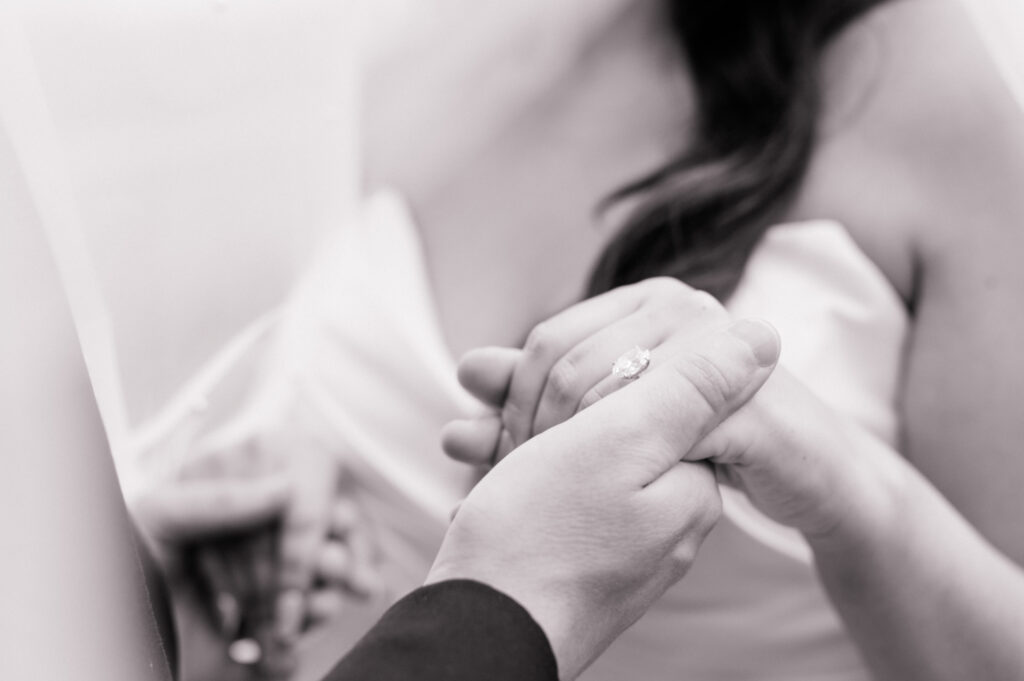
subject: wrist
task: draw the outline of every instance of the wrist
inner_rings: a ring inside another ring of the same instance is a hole
[[[832,486],[833,494],[829,522],[812,531],[805,531],[804,535],[819,562],[837,556],[848,562],[852,556],[866,556],[871,554],[880,540],[895,533],[897,537],[905,516],[901,511],[907,479],[907,465],[896,452],[873,436],[858,429],[851,429],[849,450],[839,453],[844,465],[835,467]]]

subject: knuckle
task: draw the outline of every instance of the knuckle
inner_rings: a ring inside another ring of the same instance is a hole
[[[688,296],[688,302],[699,310],[707,312],[724,312],[725,310],[720,301],[707,291],[691,289]]]
[[[642,313],[647,327],[651,329],[674,329],[680,326],[681,323],[687,321],[687,314],[676,305],[662,302],[646,306]]]
[[[672,298],[669,302],[672,313],[677,319],[708,318],[716,319],[727,315],[724,307],[715,297],[703,290],[689,289]]]
[[[553,352],[557,341],[557,334],[550,326],[548,322],[542,322],[533,328],[528,335],[524,347],[524,351],[527,357],[534,359],[547,356]]]
[[[661,325],[677,326],[681,323],[692,323],[693,319],[716,318],[728,315],[724,307],[714,296],[705,291],[694,289],[679,280],[669,277],[660,277],[647,281],[647,298],[643,307],[649,311],[650,320]]]
[[[696,508],[688,509],[689,524],[678,540],[672,552],[672,558],[677,574],[684,574],[696,559],[704,541],[717,523],[721,516],[721,501],[708,496],[707,504]]]
[[[687,285],[680,280],[669,276],[657,276],[646,280],[640,283],[646,293],[656,296],[663,296],[668,297],[681,296],[693,290]]]
[[[679,543],[673,550],[671,554],[672,565],[673,571],[677,577],[684,576],[698,556],[699,543],[694,541],[686,540]]]
[[[684,358],[684,361],[674,365],[684,379],[688,381],[711,411],[717,414],[729,404],[737,392],[733,381],[718,363],[703,353],[693,353]]]

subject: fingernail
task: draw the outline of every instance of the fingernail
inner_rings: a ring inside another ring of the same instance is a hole
[[[778,360],[781,349],[780,339],[775,329],[769,323],[759,320],[742,319],[736,322],[729,328],[729,332],[736,337],[744,341],[751,349],[756,359],[761,367],[773,366]]]
[[[238,633],[241,617],[239,605],[236,598],[228,593],[222,592],[217,595],[215,599],[215,606],[217,610],[220,621],[221,632],[228,638],[232,638]]]
[[[302,592],[296,589],[292,589],[282,592],[277,598],[275,611],[276,631],[279,642],[286,645],[294,643],[298,638],[301,628],[304,615],[304,598]]]

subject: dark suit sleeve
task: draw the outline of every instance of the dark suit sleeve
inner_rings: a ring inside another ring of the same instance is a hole
[[[464,580],[452,580],[417,589],[390,608],[381,619],[339,663],[324,681],[463,681],[473,680],[502,681],[558,681],[556,661],[544,632],[523,607],[509,597],[481,583]]]

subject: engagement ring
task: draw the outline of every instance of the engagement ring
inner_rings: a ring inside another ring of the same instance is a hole
[[[631,380],[637,378],[649,367],[651,354],[650,350],[635,345],[633,348],[622,355],[612,364],[612,375],[619,377],[625,380]]]

